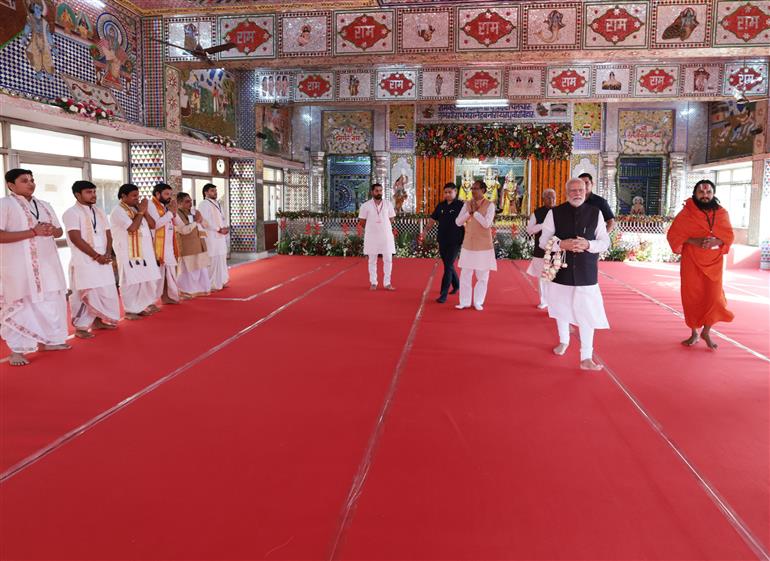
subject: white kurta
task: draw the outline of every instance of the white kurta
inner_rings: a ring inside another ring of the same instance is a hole
[[[544,260],[540,257],[532,257],[531,261],[526,272],[531,276],[538,278],[540,278],[544,269]],[[543,223],[537,224],[535,216],[533,212],[529,218],[526,230],[528,234],[533,236],[542,231]]]
[[[182,295],[191,297],[205,295],[209,294],[211,289],[211,282],[208,269],[210,261],[207,251],[203,253],[189,256],[180,256],[179,263],[178,287]],[[189,223],[185,224],[181,217],[178,215],[175,220],[175,227],[177,232],[184,235],[188,234],[193,231],[204,231],[202,226],[192,220],[195,214],[191,214]]]
[[[157,297],[160,299],[164,291],[165,286],[169,298],[175,301],[179,301],[179,292],[177,280],[177,260],[174,251],[174,240],[175,234],[174,223],[175,215],[171,212],[167,210],[162,217],[156,207],[153,200],[149,202],[148,209],[148,215],[155,221],[155,228],[152,233],[154,240],[159,230],[165,231],[163,262],[158,264],[161,278],[157,283]]]
[[[63,344],[67,338],[66,283],[54,238],[38,236],[16,242],[0,244],[0,335],[7,343],[13,352],[31,352],[36,350],[38,343],[49,345]],[[12,194],[0,200],[0,229],[9,232],[28,231],[40,222],[50,223],[57,228],[61,226],[51,206],[33,197],[30,201]]]
[[[602,295],[598,284],[583,286],[576,286],[564,285],[553,282],[547,282],[547,299],[549,316],[555,319],[565,321],[580,327],[595,329],[608,329],[609,325],[604,308]],[[609,249],[610,241],[605,222],[600,218],[597,222],[594,240],[589,240],[589,253],[600,253]],[[549,211],[543,223],[540,245],[544,250],[549,240],[555,235],[553,212]],[[557,241],[554,245],[554,250],[559,250],[559,245]]]
[[[203,220],[202,224],[206,232],[207,251],[210,259],[209,272],[212,290],[221,290],[229,280],[229,273],[227,265],[227,235],[219,233],[219,229],[227,226],[227,222],[218,202],[211,199],[205,199],[198,207],[197,211],[201,213]]]
[[[371,199],[362,204],[359,210],[359,219],[366,220],[364,232],[364,255],[395,254],[395,243],[391,220],[396,215],[395,210],[391,202],[383,199],[379,205],[375,203],[375,199]]]
[[[70,300],[72,323],[77,329],[88,329],[97,317],[109,323],[117,323],[120,318],[120,304],[112,265],[99,263],[80,250],[69,238],[69,231],[79,231],[82,239],[102,256],[107,250],[107,235],[109,224],[106,216],[101,209],[77,203],[63,214],[63,219],[66,239],[71,252],[71,257],[69,271],[72,294]]]
[[[494,248],[486,250],[469,250],[463,247],[461,250],[458,265],[462,269],[471,269],[479,271],[497,271],[497,263]],[[478,211],[474,212],[472,219],[477,221],[483,228],[491,228],[494,221],[495,213],[495,208],[493,204],[489,204],[484,214]],[[456,219],[456,223],[459,227],[465,224],[469,214],[466,203]]]

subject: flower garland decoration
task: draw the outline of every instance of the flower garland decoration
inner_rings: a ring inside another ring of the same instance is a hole
[[[553,281],[558,272],[562,268],[567,268],[567,265],[565,255],[565,251],[554,251],[554,246],[557,241],[561,241],[555,236],[548,240],[545,248],[544,265],[542,277],[548,281]]]
[[[102,119],[110,119],[114,118],[114,111],[100,107],[91,101],[77,101],[71,98],[57,97],[53,104],[60,107],[68,112],[85,115],[98,121]]]
[[[209,136],[209,141],[216,144],[229,148],[235,148],[235,143],[230,137],[219,135],[215,135],[210,137]]]
[[[532,157],[536,159],[560,160],[569,159],[572,149],[573,138],[570,123],[553,123],[544,125],[520,124],[497,126],[485,124],[423,124],[417,126],[416,154],[420,156],[433,157],[463,157],[468,158],[505,157],[526,159]]]

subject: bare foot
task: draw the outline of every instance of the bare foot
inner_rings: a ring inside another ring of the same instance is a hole
[[[57,351],[70,350],[71,346],[65,343],[64,344],[52,345],[43,345],[42,348],[43,351]]]
[[[112,330],[117,329],[117,325],[111,323],[107,323],[97,317],[93,325],[93,329],[106,330]]]
[[[179,301],[170,299],[170,298],[163,297],[161,300],[163,304],[170,304],[172,305],[179,304]]]
[[[9,362],[11,366],[23,366],[29,364],[29,360],[25,358],[22,354],[18,353],[11,353],[9,357]]]
[[[397,289],[391,285],[387,285],[383,288],[387,291],[394,291]]]
[[[718,346],[717,344],[713,342],[710,336],[710,332],[709,332],[704,329],[701,333],[701,336],[704,341],[707,345],[707,347],[711,350],[717,350]]]
[[[553,349],[554,354],[561,356],[565,354],[569,344],[565,344],[561,343]]]
[[[692,333],[692,334],[688,339],[681,341],[681,344],[685,346],[692,346],[696,344],[699,340],[700,338],[698,334],[694,329]]]
[[[153,304],[151,304],[151,305],[147,307],[145,311],[148,312],[150,313],[148,314],[153,314],[161,311],[159,307]]]
[[[603,366],[595,363],[592,359],[585,359],[580,362],[580,369],[585,370],[595,371],[599,371],[603,369]]]
[[[126,312],[124,316],[126,318],[125,319],[133,321],[141,319],[143,317],[141,313],[139,314]],[[151,315],[149,314],[144,314],[147,315]]]
[[[85,339],[89,339],[94,337],[94,334],[86,330],[77,329],[75,332],[75,336],[78,338]]]

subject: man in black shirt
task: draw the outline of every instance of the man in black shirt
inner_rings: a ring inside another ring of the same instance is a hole
[[[614,229],[615,223],[615,217],[606,199],[594,193],[593,192],[593,179],[590,173],[583,173],[578,176],[585,184],[588,195],[585,202],[590,205],[599,208],[606,224],[606,228],[608,233]]]
[[[440,255],[444,265],[444,273],[442,279],[440,296],[436,301],[443,304],[446,300],[448,294],[455,294],[459,287],[459,278],[454,266],[464,237],[464,228],[456,225],[455,221],[463,207],[464,202],[457,200],[457,189],[454,183],[447,183],[444,187],[444,201],[437,205],[428,222],[427,231],[431,229],[435,223],[438,223],[438,232],[437,236],[439,247]],[[452,291],[448,292],[451,284]]]

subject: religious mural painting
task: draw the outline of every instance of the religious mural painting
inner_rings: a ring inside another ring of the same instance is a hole
[[[523,19],[524,23],[523,36],[523,50],[552,50],[575,49],[580,48],[582,23],[582,4],[567,2],[551,2],[553,3],[525,4],[523,8]]]
[[[417,89],[417,70],[386,70],[376,72],[375,87],[375,95],[376,99],[385,100],[408,99],[416,99]]]
[[[332,31],[332,13],[328,11],[319,11],[317,12],[294,12],[281,15],[279,21],[279,47],[281,55],[289,57],[308,56],[325,56],[331,54]]]
[[[759,45],[770,45],[770,0],[740,1],[726,0],[717,2],[716,29],[714,46],[725,46],[736,45],[740,46]]]
[[[283,103],[291,101],[295,87],[294,79],[296,74],[289,72],[260,72],[255,75],[255,95],[257,103]]]
[[[680,69],[678,65],[641,65],[636,67],[636,71],[634,95],[638,97],[668,97],[676,95],[679,90],[679,73]]]
[[[415,156],[411,153],[390,153],[390,191],[395,209],[396,213],[413,212],[416,210],[415,168]]]
[[[336,55],[349,54],[378,54],[394,52],[395,41],[394,36],[394,10],[378,10],[369,12],[335,12],[335,34],[334,49]]]
[[[736,91],[749,95],[763,95],[768,93],[768,62],[754,62],[726,63],[724,68],[723,89],[724,95],[732,96]]]
[[[392,151],[406,151],[413,152],[415,147],[415,104],[393,104],[388,107],[388,148]]]
[[[11,17],[4,27],[11,30],[10,33],[4,31],[3,35],[11,39],[20,31],[25,45],[24,52],[26,61],[33,71],[36,79],[53,80],[56,73],[54,65],[54,56],[59,53],[54,40],[55,26],[55,11],[53,2],[49,0],[30,0],[23,2],[19,1],[15,13],[19,17]]]
[[[504,94],[504,70],[499,68],[479,69],[462,69],[460,81],[460,98],[501,98]]]
[[[222,17],[218,18],[219,33],[222,43],[233,43],[234,47],[219,54],[220,60],[260,58],[275,58],[275,15],[255,15],[244,17]]]
[[[398,44],[399,52],[411,53],[450,52],[452,48],[452,32],[454,25],[454,10],[450,8],[406,8],[398,10],[397,14]]]
[[[109,13],[103,13],[98,17],[96,27],[97,36],[95,41],[89,49],[89,53],[92,57],[95,69],[97,84],[116,89],[130,90],[136,59],[129,43],[128,34],[117,17]]]
[[[301,72],[296,75],[297,83],[295,101],[305,101],[314,100],[321,101],[333,99],[334,91],[334,72]]]
[[[545,94],[544,81],[545,67],[519,66],[517,67],[511,67],[508,71],[508,97],[512,98],[523,97],[540,97]]]
[[[56,25],[62,28],[65,34],[88,41],[94,40],[96,33],[95,24],[84,10],[78,10],[72,7],[66,2],[61,2],[56,7],[56,15],[55,17]]]
[[[372,151],[373,119],[371,111],[322,111],[322,130],[324,150],[327,154],[350,155],[367,154]]]
[[[573,67],[549,67],[547,72],[546,85],[546,96],[563,98],[566,97],[588,97],[590,90],[590,82],[591,68],[587,66],[577,66]]]
[[[285,107],[261,106],[257,110],[262,112],[261,120],[262,124],[262,133],[267,137],[262,140],[262,151],[265,153],[285,156],[289,156],[291,151],[291,131],[292,107]]]
[[[71,98],[78,102],[92,103],[102,108],[112,110],[119,119],[124,117],[123,111],[112,92],[109,88],[101,87],[65,74],[60,75],[69,89]]]
[[[633,3],[596,4],[590,3],[585,6],[585,16],[586,26],[584,43],[586,49],[601,48],[641,48],[647,45],[647,27],[648,3]]]
[[[192,50],[199,48],[208,48],[214,45],[216,38],[216,28],[212,19],[191,18],[175,18],[167,21],[166,32],[166,42]],[[194,58],[191,54],[175,46],[166,46],[166,55],[168,60],[193,60]]]
[[[235,90],[235,81],[229,73],[222,69],[211,68],[209,69],[182,69],[181,74],[180,108],[182,126],[215,135],[227,136],[234,139],[236,135]]]
[[[602,123],[601,119],[602,111],[602,103],[575,103],[573,111],[573,150],[584,150],[599,151],[601,148],[601,139]]]
[[[519,38],[520,30],[518,6],[509,5],[502,7],[462,7],[458,9],[457,47],[458,52],[467,51],[514,50],[519,49]]]
[[[618,115],[618,132],[619,152],[626,154],[669,154],[674,136],[674,112],[670,110],[619,110]]]
[[[607,65],[597,65],[594,70],[594,96],[599,97],[614,98],[627,97],[632,92],[632,69],[631,65],[625,64],[609,64]]]
[[[652,7],[653,12],[652,16],[651,47],[658,48],[705,47],[710,45],[712,22],[712,2],[705,0],[694,2],[687,0],[655,0]]]
[[[707,161],[715,161],[752,155],[754,138],[759,127],[756,103],[750,103],[739,106],[732,101],[717,101],[709,103],[709,115],[707,157]]]
[[[336,72],[336,96],[338,100],[353,101],[365,101],[373,99],[374,94],[373,87],[374,73],[371,71],[355,69],[349,70],[340,70]]]
[[[719,95],[721,90],[722,80],[722,66],[717,64],[690,64],[682,66],[681,94],[685,96],[694,96]]]
[[[420,95],[420,99],[454,99],[457,95],[457,83],[458,73],[456,69],[450,68],[431,68],[421,70],[419,74]]]

